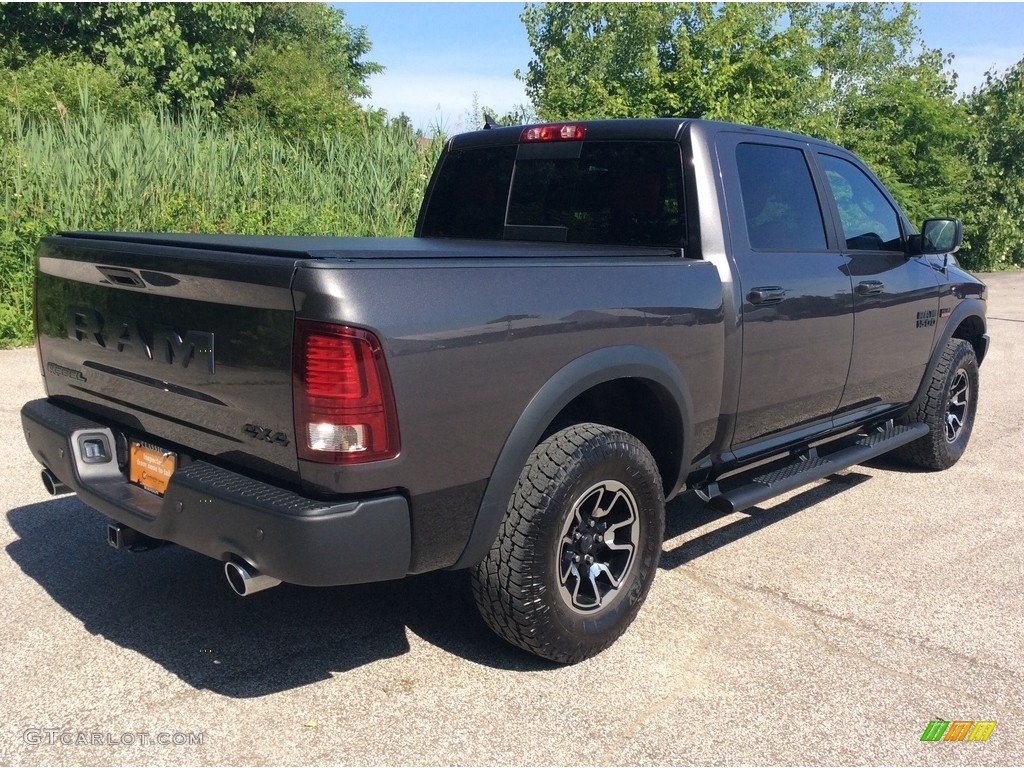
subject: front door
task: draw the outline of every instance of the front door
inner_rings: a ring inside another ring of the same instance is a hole
[[[821,151],[819,158],[829,184],[840,223],[853,286],[855,330],[853,352],[847,386],[838,413],[863,418],[865,411],[883,411],[913,399],[925,371],[934,342],[939,301],[939,275],[928,257],[908,257],[906,244],[909,224],[870,174],[851,159]]]

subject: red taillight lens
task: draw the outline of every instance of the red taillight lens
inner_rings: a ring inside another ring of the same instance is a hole
[[[325,463],[359,463],[392,458],[398,455],[400,448],[397,419],[390,379],[382,348],[377,338],[368,331],[330,324],[300,320],[296,322],[293,359],[293,389],[296,441],[300,458]]]
[[[554,141],[580,141],[584,139],[586,134],[586,126],[582,124],[570,124],[561,123],[528,127],[524,129],[521,135],[521,143],[549,142]]]

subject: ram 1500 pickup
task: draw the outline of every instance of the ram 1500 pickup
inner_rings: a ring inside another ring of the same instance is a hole
[[[413,239],[66,233],[45,239],[38,252],[36,315],[39,359],[48,397],[23,406],[23,430],[52,493],[73,493],[111,518],[109,543],[135,549],[170,541],[224,562],[228,583],[243,595],[285,582],[315,586],[387,580],[439,569],[468,569],[481,614],[500,637],[541,656],[569,664],[604,650],[625,630],[646,598],[660,558],[666,502],[689,488],[718,509],[740,510],[890,450],[917,466],[942,470],[957,461],[968,443],[978,400],[978,368],[987,350],[984,285],[956,265],[963,230],[956,219],[927,219],[918,233],[889,193],[861,161],[839,146],[797,135],[694,119],[561,123],[470,132],[450,139],[431,178]]]

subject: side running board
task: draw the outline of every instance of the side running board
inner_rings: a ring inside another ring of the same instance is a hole
[[[716,482],[697,491],[699,496],[715,509],[724,513],[738,512],[841,470],[864,462],[922,437],[928,433],[929,427],[922,423],[896,427],[890,423],[876,430],[858,437],[853,443],[823,455],[815,448],[808,449],[796,457],[788,464],[751,478],[742,475],[721,481],[723,485],[735,480],[739,485],[723,488]]]

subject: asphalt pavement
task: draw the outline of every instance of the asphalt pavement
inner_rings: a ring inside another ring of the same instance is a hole
[[[174,546],[134,555],[107,546],[103,518],[72,496],[49,498],[21,434],[19,408],[43,392],[34,349],[0,351],[3,385],[0,416],[0,639],[0,765],[528,764],[537,765],[801,764],[1020,765],[1024,762],[1024,434],[1024,273],[988,275],[991,350],[981,370],[981,400],[971,445],[961,462],[942,474],[909,471],[886,459],[854,468],[741,514],[721,516],[687,495],[670,506],[661,569],[637,622],[611,650],[571,668],[555,667],[503,644],[478,619],[463,573],[440,573],[377,585],[319,590],[284,585],[249,598],[236,598],[224,581],[219,563]],[[997,722],[985,742],[921,742],[930,720]]]

